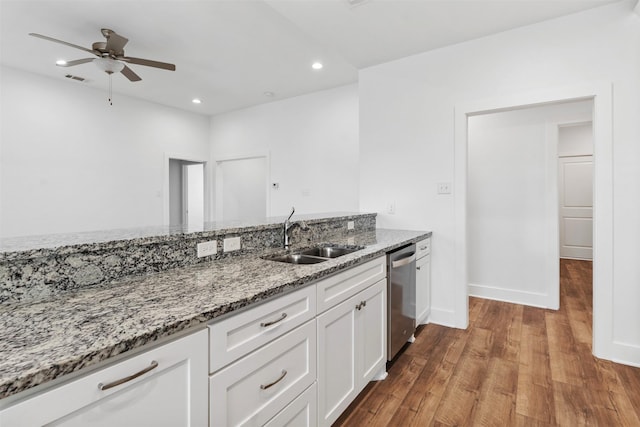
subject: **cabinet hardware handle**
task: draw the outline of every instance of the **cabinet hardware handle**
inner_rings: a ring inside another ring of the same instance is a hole
[[[274,381],[268,384],[264,385],[265,384],[260,385],[260,389],[265,390],[275,385],[284,379],[284,378],[287,374],[287,372],[286,370],[282,370],[282,373],[280,377]]]
[[[416,269],[419,270],[422,268],[419,266],[417,266]]]
[[[423,246],[418,249],[420,250],[425,250],[429,247],[427,246]]]
[[[149,367],[145,368],[138,372],[124,378],[111,382],[107,384],[99,383],[98,387],[102,392],[109,389],[120,385],[130,381],[143,375],[158,367],[158,361],[153,360]]]
[[[360,303],[356,305],[356,309],[359,310],[361,310],[362,306],[362,303]]]
[[[363,302],[361,303],[363,307],[366,307],[367,303],[366,304],[366,299],[365,301],[361,301]]]
[[[273,321],[268,322],[264,322],[260,323],[260,326],[263,327],[267,327],[277,323],[283,320],[287,317],[287,315],[286,313],[282,313],[281,317]]]

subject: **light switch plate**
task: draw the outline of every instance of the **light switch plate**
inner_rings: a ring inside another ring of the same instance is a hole
[[[223,244],[223,248],[224,252],[227,252],[239,250],[241,247],[241,238],[239,237],[234,237],[232,238],[228,238],[224,239]]]
[[[388,214],[395,214],[396,208],[395,201],[391,201],[393,202],[388,202],[387,205],[386,210]]]
[[[211,240],[213,241],[202,242],[197,244],[197,257],[199,258],[213,255],[217,253],[217,240]]]
[[[451,184],[449,183],[438,183],[437,186],[437,190],[438,194],[451,194]]]

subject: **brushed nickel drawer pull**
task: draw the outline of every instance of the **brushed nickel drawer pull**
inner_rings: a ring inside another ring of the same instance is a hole
[[[263,327],[267,327],[277,323],[283,320],[287,317],[287,315],[286,313],[282,313],[281,317],[273,321],[260,323],[260,326]]]
[[[130,381],[143,375],[158,367],[158,361],[153,360],[149,366],[136,373],[124,378],[111,382],[107,384],[99,383],[98,388],[103,391],[107,390],[111,388],[115,387]]]
[[[265,390],[275,385],[284,379],[284,378],[287,374],[287,372],[286,370],[282,370],[282,373],[280,377],[276,380],[271,383],[264,385],[265,384],[260,385],[260,389]]]

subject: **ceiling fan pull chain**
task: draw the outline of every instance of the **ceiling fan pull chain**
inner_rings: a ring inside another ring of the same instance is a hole
[[[108,74],[109,78],[109,98],[108,100],[111,107],[113,105],[112,100],[112,74],[110,73]]]

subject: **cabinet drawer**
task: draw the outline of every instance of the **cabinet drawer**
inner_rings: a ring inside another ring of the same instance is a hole
[[[315,317],[316,297],[315,286],[308,286],[295,292],[288,294],[215,323],[209,324],[210,341],[210,372],[214,372],[265,344]]]
[[[376,282],[386,277],[386,257],[381,257],[349,269],[346,271],[320,281],[316,284],[317,290],[317,312],[320,313],[334,306],[347,299]]]
[[[257,351],[212,375],[210,379],[210,423],[211,427],[224,426],[262,426],[291,402],[316,380],[316,323],[314,319],[270,343]]]
[[[431,239],[427,238],[416,243],[417,250],[416,251],[416,258],[420,258],[429,254],[430,254],[431,243]]]
[[[1,427],[54,425],[59,426],[158,426],[195,427],[207,424],[207,334],[204,329],[193,334],[152,349],[34,396],[0,411],[0,423]],[[140,372],[138,378],[132,375]]]
[[[312,427],[316,425],[317,415],[317,383],[313,384],[277,415],[266,424],[265,427]]]

